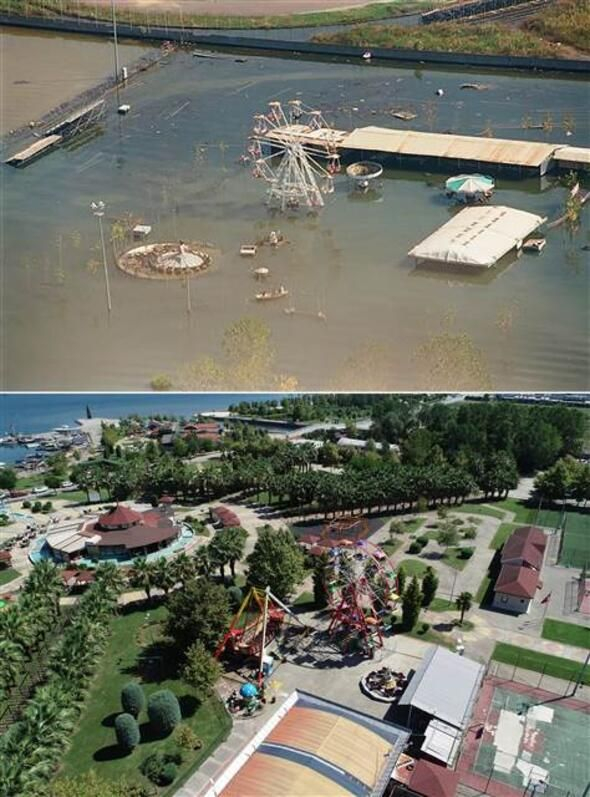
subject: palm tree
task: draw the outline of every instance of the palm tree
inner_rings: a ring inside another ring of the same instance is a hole
[[[153,568],[153,584],[158,588],[163,590],[166,597],[170,590],[174,587],[177,582],[176,573],[172,564],[165,558],[162,557],[158,559]]]
[[[173,560],[172,565],[175,575],[176,581],[180,582],[183,587],[196,576],[196,564],[194,560],[189,557],[186,553],[182,552]]]
[[[126,584],[126,580],[120,569],[113,562],[104,562],[99,564],[95,571],[95,579],[98,584],[102,584],[105,589],[115,596],[120,595]]]
[[[209,578],[213,564],[210,557],[209,546],[205,545],[201,545],[196,551],[194,555],[194,560],[197,574]]]
[[[456,607],[461,613],[459,624],[462,625],[464,618],[464,614],[471,609],[472,605],[473,595],[469,592],[463,592],[456,598]]]
[[[140,557],[133,561],[129,581],[130,585],[135,588],[145,590],[148,602],[151,602],[151,591],[154,585],[154,569],[153,564],[144,557]]]
[[[232,579],[235,579],[235,568],[236,562],[241,560],[244,556],[246,543],[248,536],[247,531],[240,527],[231,527],[220,532],[215,536],[223,535],[223,540],[226,553],[227,553]]]
[[[45,560],[40,563],[35,565],[25,584],[24,593],[32,594],[45,599],[50,603],[56,616],[60,613],[60,599],[64,592],[64,585],[59,573],[58,568],[51,562]]]

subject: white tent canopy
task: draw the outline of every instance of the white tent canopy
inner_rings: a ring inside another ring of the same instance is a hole
[[[524,239],[540,226],[546,219],[535,214],[503,206],[470,207],[462,210],[440,228],[411,250],[408,254],[418,260],[436,261],[451,264],[470,265],[480,267],[491,267],[504,255],[512,249],[521,247]]]

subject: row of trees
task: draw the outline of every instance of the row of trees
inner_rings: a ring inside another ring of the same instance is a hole
[[[79,601],[59,641],[47,654],[47,673],[44,684],[35,691],[20,720],[12,724],[0,740],[0,782],[4,797],[22,797],[33,794],[41,794],[55,771],[79,716],[85,695],[107,642],[109,634],[110,620],[116,607],[116,595],[103,581],[98,580]],[[49,573],[49,567],[36,566],[25,588],[34,589],[40,573]],[[53,601],[55,578],[43,575],[51,584],[47,600]]]
[[[557,461],[553,466],[535,478],[535,490],[540,498],[549,501],[561,501],[572,500],[587,503],[590,499],[590,464],[585,464],[571,457],[565,457]]]

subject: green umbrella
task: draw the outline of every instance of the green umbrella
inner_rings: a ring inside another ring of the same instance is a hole
[[[462,174],[448,179],[445,185],[447,192],[466,195],[475,195],[481,193],[490,193],[494,188],[494,181],[491,177],[479,174],[472,174],[468,175]]]

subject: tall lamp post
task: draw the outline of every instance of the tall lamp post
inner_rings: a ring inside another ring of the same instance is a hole
[[[114,52],[115,74],[117,97],[118,104],[120,104],[119,91],[120,70],[119,67],[118,42],[117,25],[116,15],[115,0],[111,0],[112,21],[113,27]]]
[[[94,216],[97,217],[99,229],[102,252],[106,294],[108,312],[111,312],[112,306],[107,261],[106,251],[102,219],[106,208],[105,203],[101,201],[97,202],[92,202],[91,207]]]

